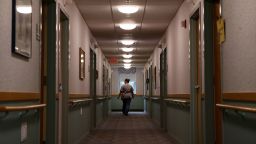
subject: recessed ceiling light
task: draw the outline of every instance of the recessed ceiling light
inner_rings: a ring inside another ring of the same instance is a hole
[[[124,53],[123,58],[127,58],[128,59],[132,57],[132,55],[130,54],[125,54]]]
[[[137,25],[133,23],[124,23],[119,25],[121,29],[126,30],[131,30],[135,29]]]
[[[121,40],[120,42],[124,45],[131,45],[135,43],[135,41],[133,40]]]
[[[122,13],[129,14],[136,13],[139,9],[139,7],[134,5],[121,5],[123,6],[118,6],[118,11]]]
[[[32,12],[32,7],[30,6],[25,5],[21,6],[17,6],[16,11],[17,9],[17,12],[24,14],[31,14]]]
[[[122,51],[126,52],[130,52],[134,50],[134,48],[129,48],[125,47],[120,49],[122,49]]]
[[[127,67],[131,67],[131,66],[130,62],[129,64],[125,63],[124,66]]]
[[[125,69],[130,69],[132,67],[130,66],[124,66]]]
[[[124,59],[123,62],[127,63],[131,63],[133,61],[130,59]]]

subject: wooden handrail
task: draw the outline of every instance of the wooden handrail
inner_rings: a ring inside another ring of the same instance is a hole
[[[186,99],[178,99],[170,98],[166,98],[168,99],[163,99],[168,102],[177,103],[181,104],[188,105],[190,104],[190,100]]]
[[[83,99],[77,99],[71,100],[68,102],[72,105],[84,102],[88,102],[93,100],[89,98],[85,98]]]
[[[159,100],[161,98],[159,97],[151,97],[152,100]]]
[[[223,104],[216,104],[217,107],[224,109],[228,109],[242,111],[256,113],[256,107],[252,107],[242,106],[237,105]]]
[[[103,100],[107,98],[105,97],[98,97],[95,99],[99,100]]]
[[[37,109],[41,109],[45,107],[47,105],[45,104],[38,104],[34,105],[30,105],[18,106],[0,106],[0,112],[4,112],[15,111],[21,111],[28,110]]]

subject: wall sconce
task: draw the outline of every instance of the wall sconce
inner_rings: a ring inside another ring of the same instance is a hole
[[[81,49],[83,48],[79,48],[79,78],[80,80],[84,80],[85,76],[85,52]]]

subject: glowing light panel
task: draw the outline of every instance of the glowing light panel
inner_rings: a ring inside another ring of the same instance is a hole
[[[121,40],[120,42],[124,45],[132,45],[136,42],[133,40]]]
[[[129,14],[136,13],[139,9],[139,7],[134,5],[123,5],[118,7],[118,11],[122,13]]]
[[[135,29],[137,25],[132,23],[123,23],[125,24],[121,24],[119,25],[121,29],[126,30],[131,30]]]
[[[131,52],[135,49],[133,48],[127,48],[125,47],[120,49],[122,49],[122,51],[127,52]]]
[[[130,54],[124,54],[123,57],[124,58],[128,59],[132,57],[132,55]]]
[[[25,14],[31,14],[32,12],[32,7],[30,6],[17,6],[16,10],[20,13]]]

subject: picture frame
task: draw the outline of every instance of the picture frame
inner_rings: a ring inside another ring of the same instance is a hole
[[[85,53],[82,48],[79,48],[79,78],[80,80],[84,80],[85,78]]]
[[[14,53],[22,56],[26,58],[31,58],[32,54],[32,11],[33,9],[32,4],[32,0],[12,0],[12,49],[12,53]]]
[[[157,88],[157,69],[155,65],[154,70],[154,84],[156,90]]]

